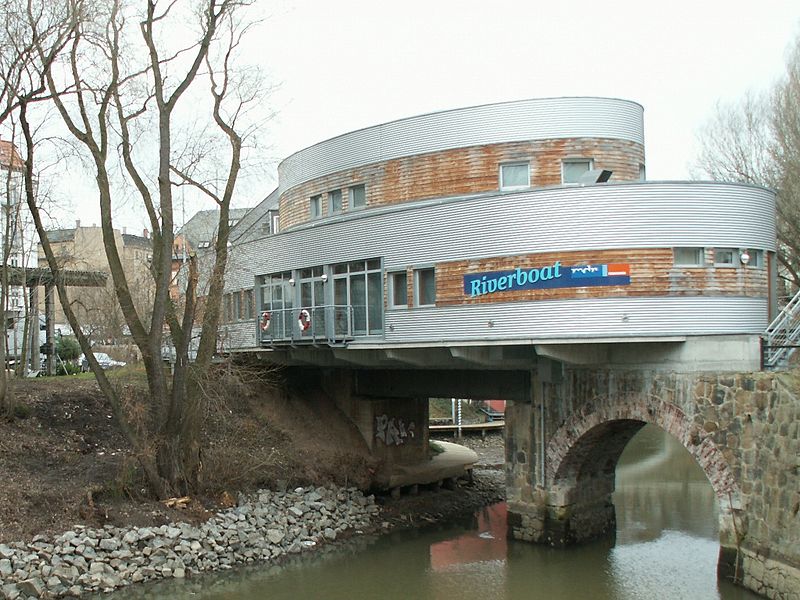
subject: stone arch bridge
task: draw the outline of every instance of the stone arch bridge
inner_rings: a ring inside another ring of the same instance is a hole
[[[428,451],[427,397],[505,398],[509,401],[506,412],[506,467],[510,533],[517,539],[564,547],[615,533],[615,514],[612,498],[617,460],[628,442],[647,422],[662,428],[680,441],[705,472],[718,500],[720,541],[719,574],[770,598],[797,598],[800,587],[800,403],[792,391],[798,384],[791,374],[694,372],[632,366],[571,365],[545,357],[500,356],[494,366],[485,360],[481,369],[438,368],[434,356],[420,357],[416,364],[398,354],[393,359],[403,358],[406,368],[386,367],[386,360],[369,365],[309,364],[289,367],[289,372],[300,373],[305,386],[314,380],[354,424],[387,473],[394,467],[425,459]],[[386,435],[391,424],[396,424],[398,435]]]

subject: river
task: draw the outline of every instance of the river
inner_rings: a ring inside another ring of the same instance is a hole
[[[655,427],[646,426],[628,445],[617,467],[617,529],[616,538],[564,550],[556,550],[506,539],[505,503],[490,506],[466,521],[424,530],[379,536],[360,536],[342,545],[308,556],[296,558],[282,566],[254,567],[179,583],[144,586],[114,594],[114,600],[125,598],[223,600],[302,600],[405,599],[441,600],[592,599],[634,600],[675,599],[698,600],[751,600],[759,597],[716,578],[718,544],[716,499],[704,474],[681,444]]]

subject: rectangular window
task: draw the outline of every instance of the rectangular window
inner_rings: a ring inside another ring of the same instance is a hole
[[[328,193],[329,199],[329,210],[330,214],[334,214],[342,212],[342,192],[339,188],[339,190],[333,190]]]
[[[358,336],[379,334],[383,332],[383,311],[384,305],[383,282],[383,273],[380,259],[364,261],[355,261],[348,263],[341,263],[332,266],[334,287],[333,291],[337,314],[335,329],[338,334],[346,333],[348,321],[352,328],[352,334]]]
[[[223,295],[223,322],[228,323],[232,321],[233,311],[233,301],[232,294],[228,293]]]
[[[233,306],[233,321],[237,321],[243,319],[243,296],[241,291],[233,294],[234,305]]]
[[[728,248],[714,248],[714,266],[733,267],[737,265],[738,253],[736,249]]]
[[[642,181],[646,181],[646,169],[645,165],[640,163],[639,166],[639,180]]]
[[[361,184],[362,185],[350,186],[350,209],[355,209],[362,208],[366,206],[366,200],[365,185]]]
[[[500,189],[505,190],[522,189],[530,187],[530,170],[528,161],[518,163],[500,164]]]
[[[274,234],[279,232],[279,216],[278,211],[269,211],[269,217],[271,221],[271,232]]]
[[[414,297],[416,306],[427,306],[434,305],[436,296],[435,279],[435,268],[417,269],[414,273],[415,278],[414,283]]]
[[[388,274],[389,286],[389,303],[390,307],[406,307],[408,303],[408,297],[407,274],[405,271],[397,271]]]
[[[322,216],[322,195],[315,195],[310,198],[310,218],[314,219]]]
[[[700,247],[682,247],[678,248],[674,248],[674,266],[703,266],[704,262],[704,250]]]
[[[255,314],[254,307],[254,289],[248,289],[243,291],[244,308],[243,313],[241,316],[242,319],[250,319],[254,318]]]
[[[747,249],[747,253],[749,256],[749,260],[747,266],[754,268],[764,268],[764,254],[763,250],[753,249]]]
[[[585,173],[593,168],[593,160],[580,158],[581,159],[567,159],[562,161],[562,183],[567,184],[576,184]]]

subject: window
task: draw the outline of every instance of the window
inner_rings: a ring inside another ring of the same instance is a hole
[[[436,296],[435,281],[435,272],[434,268],[428,268],[415,270],[414,275],[414,298],[416,306],[425,306],[434,305]]]
[[[754,268],[764,268],[764,254],[763,250],[753,249],[747,249],[747,252],[750,258],[747,266]]]
[[[682,247],[680,248],[674,248],[674,262],[675,266],[703,266],[704,262],[704,252],[702,247]]]
[[[383,277],[380,258],[364,261],[356,261],[333,265],[333,286],[334,303],[337,308],[335,328],[337,335],[346,331],[348,312],[342,311],[337,307],[347,307],[352,315],[352,334],[357,335],[370,335],[383,333]]]
[[[254,302],[254,289],[248,289],[242,291],[243,297],[243,304],[244,302],[243,311],[240,318],[244,319],[251,319],[255,317]]]
[[[738,253],[736,249],[728,248],[714,248],[714,266],[722,266],[733,267],[737,265]]]
[[[366,206],[366,200],[365,185],[361,184],[362,185],[358,185],[350,187],[350,208],[353,209],[362,208]]]
[[[642,181],[646,181],[646,168],[644,164],[640,163],[639,166],[639,180]]]
[[[241,292],[236,292],[232,294],[233,300],[233,310],[232,321],[237,321],[243,319],[243,296]]]
[[[519,163],[512,163],[500,165],[500,190],[524,189],[530,186],[530,171],[528,162],[521,162]]]
[[[310,198],[310,218],[314,219],[322,216],[322,195],[315,195]]]
[[[593,160],[591,159],[575,158],[577,159],[566,159],[562,161],[562,184],[574,184],[579,183],[580,179],[585,173],[593,168]]]
[[[228,293],[223,295],[223,322],[227,323],[233,321],[233,301],[232,294]]]
[[[388,274],[389,286],[389,303],[390,307],[406,307],[408,304],[408,297],[407,274],[405,271],[397,271]]]
[[[291,271],[264,276],[259,283],[260,287],[260,297],[259,310],[271,312],[271,321],[268,328],[263,334],[276,338],[291,337],[293,325],[296,317],[293,312],[294,300],[294,284]]]
[[[342,211],[342,190],[334,190],[329,192],[329,210],[330,214],[334,214],[338,213]]]
[[[278,233],[280,228],[279,227],[279,215],[278,211],[270,211],[269,216],[271,223],[271,229],[273,234]]]

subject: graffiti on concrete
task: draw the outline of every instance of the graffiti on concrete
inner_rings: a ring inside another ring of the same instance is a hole
[[[375,437],[388,446],[405,444],[408,438],[414,438],[415,432],[415,425],[412,421],[406,425],[402,419],[390,418],[386,414],[376,416],[376,430]]]

